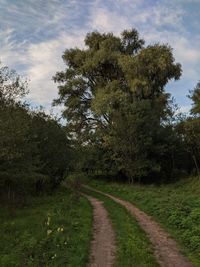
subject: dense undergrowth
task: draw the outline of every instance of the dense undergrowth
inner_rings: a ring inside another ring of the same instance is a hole
[[[16,209],[14,214],[4,206],[0,206],[0,234],[1,238],[0,247],[0,267],[29,267],[70,266],[72,267],[83,266],[87,265],[89,245],[91,236],[92,214],[92,210],[87,200],[82,197],[78,200],[74,195],[67,190],[62,189],[51,196],[43,196],[31,199],[29,205],[25,207]]]
[[[131,202],[152,216],[176,239],[184,253],[194,262],[195,266],[200,266],[200,182],[198,178],[191,178],[172,184],[159,186],[149,185],[135,185],[131,186],[126,184],[108,183],[96,180],[91,180],[89,184],[105,192],[108,192]]]
[[[131,267],[154,267],[158,266],[158,265],[153,255],[153,250],[148,239],[145,234],[138,225],[132,216],[127,212],[125,208],[115,202],[107,197],[100,194],[99,193],[84,189],[88,194],[93,196],[103,201],[103,205],[107,210],[109,214],[111,220],[116,234],[117,250],[117,257],[115,267],[124,267],[126,266]]]

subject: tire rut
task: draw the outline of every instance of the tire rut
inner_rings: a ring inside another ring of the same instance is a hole
[[[161,267],[193,267],[193,264],[185,257],[179,251],[177,243],[172,239],[166,231],[162,229],[158,223],[154,221],[151,217],[139,209],[129,202],[113,196],[109,194],[103,192],[92,188],[88,186],[83,186],[88,189],[104,195],[110,198],[123,206],[134,216],[141,228],[145,231],[154,247],[154,254],[157,260]]]
[[[83,194],[90,202],[93,208],[93,238],[91,242],[90,253],[89,263],[88,267],[110,267],[114,265],[115,261],[116,249],[115,234],[110,220],[107,212],[103,205],[103,202],[93,197]]]

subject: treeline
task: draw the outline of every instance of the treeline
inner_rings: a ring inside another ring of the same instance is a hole
[[[56,119],[40,110],[34,110],[22,100],[27,92],[27,83],[16,74],[5,67],[0,67],[0,192],[2,196],[15,201],[16,197],[48,191],[54,189],[68,173],[80,173],[88,175],[105,177],[132,182],[168,182],[189,174],[200,174],[200,83],[189,93],[193,104],[190,115],[178,114],[170,94],[165,91],[165,87],[169,81],[180,79],[182,71],[180,64],[175,62],[172,49],[169,45],[157,44],[145,46],[144,40],[140,38],[138,32],[134,29],[122,32],[121,37],[116,37],[112,33],[104,34],[93,32],[86,35],[84,49],[73,48],[67,49],[63,55],[63,59],[67,67],[64,71],[58,72],[54,77],[54,81],[58,84],[59,96],[52,104],[57,105],[63,105],[63,117],[67,123],[65,128]]]
[[[176,107],[169,93],[165,92],[165,87],[169,81],[180,79],[182,72],[181,65],[175,62],[172,49],[169,45],[159,44],[145,45],[145,41],[139,37],[138,32],[134,29],[122,32],[121,37],[117,37],[110,33],[93,32],[86,35],[84,49],[75,48],[67,49],[63,55],[63,59],[67,67],[65,71],[58,72],[53,79],[59,84],[59,98],[54,101],[54,105],[64,105],[63,117],[67,120],[68,129],[76,145],[77,160],[75,160],[74,169],[95,175],[123,179],[130,182],[138,181],[153,182],[171,181],[180,176],[199,173],[200,155],[200,121],[199,117],[200,111],[200,83],[194,90],[190,92],[190,96],[193,101],[193,107],[189,116],[178,115]]]
[[[63,178],[63,174],[65,173],[69,166],[70,151],[69,142],[64,127],[59,124],[57,120],[46,114],[40,110],[33,110],[22,100],[27,92],[27,82],[18,76],[14,71],[10,71],[7,67],[1,67],[0,70],[0,193],[3,198],[14,202],[27,195],[34,194],[38,194],[43,191],[49,191],[55,188]]]

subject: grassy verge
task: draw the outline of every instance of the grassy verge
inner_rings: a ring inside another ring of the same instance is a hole
[[[131,202],[155,218],[172,236],[179,244],[184,254],[194,262],[195,266],[200,266],[200,181],[196,178],[191,178],[174,184],[158,186],[144,186],[135,185],[131,186],[126,184],[108,183],[92,180],[88,183],[92,186],[98,189],[122,198]]]
[[[116,203],[107,197],[92,191],[84,189],[85,192],[103,201],[104,205],[108,212],[110,217],[113,224],[114,229],[116,233],[118,251],[117,252],[117,260],[116,267],[122,267],[126,266],[131,267],[154,267],[158,266],[152,253],[152,249],[147,237],[144,233],[139,227],[137,223],[127,211],[120,205]]]
[[[4,207],[0,207],[0,234],[1,238],[0,247],[0,267],[34,267],[67,266],[74,267],[87,265],[89,245],[91,236],[92,214],[92,208],[86,199],[81,197],[79,201],[75,200],[71,193],[64,189],[51,196],[45,196],[33,198],[30,205],[16,210],[14,216],[10,217],[8,210]]]

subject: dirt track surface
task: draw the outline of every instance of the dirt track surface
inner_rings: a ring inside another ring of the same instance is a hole
[[[154,248],[154,254],[157,260],[161,267],[193,267],[192,263],[189,262],[187,258],[182,255],[179,250],[176,242],[161,228],[159,224],[155,222],[152,218],[140,210],[132,204],[128,202],[113,196],[87,186],[85,186],[86,188],[97,192],[107,196],[116,202],[120,204],[126,208],[136,219],[141,227],[147,234]]]
[[[90,196],[84,194],[84,195],[91,203],[93,207],[93,239],[91,243],[90,258],[89,263],[89,267],[110,267],[114,265],[115,259],[116,248],[115,241],[115,235],[110,221],[108,217],[108,214],[105,208],[103,207],[102,202]]]

